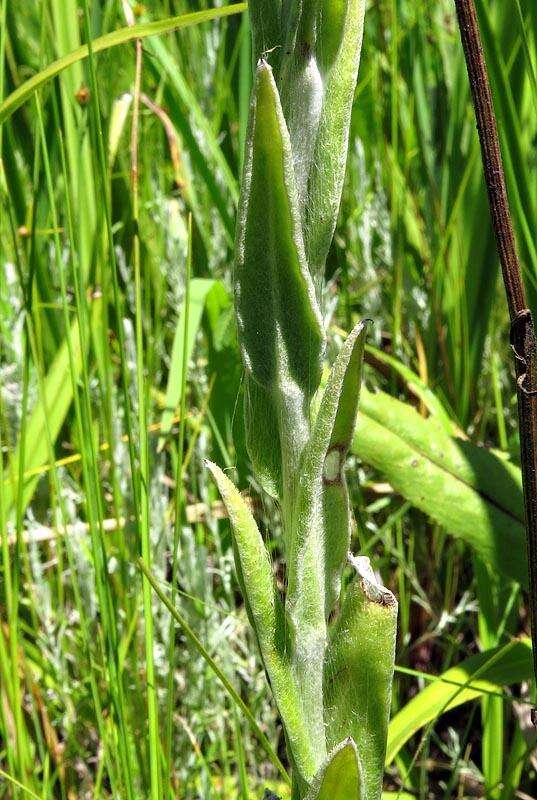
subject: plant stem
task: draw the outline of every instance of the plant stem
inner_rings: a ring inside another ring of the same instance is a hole
[[[495,234],[511,321],[510,342],[515,356],[519,425],[529,571],[529,602],[532,624],[534,671],[537,676],[537,485],[536,443],[537,439],[537,371],[536,342],[532,315],[527,304],[517,251],[515,235],[510,211],[492,95],[483,51],[474,0],[455,0],[461,38],[465,55],[481,148],[482,158],[493,229]],[[534,712],[534,725],[537,718]]]

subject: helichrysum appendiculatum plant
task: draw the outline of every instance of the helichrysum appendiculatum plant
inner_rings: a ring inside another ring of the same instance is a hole
[[[365,324],[356,325],[344,344],[323,390],[319,390],[326,337],[318,303],[319,287],[338,212],[346,161],[351,108],[357,78],[366,0],[250,0],[256,68],[246,148],[236,247],[236,306],[240,345],[245,368],[245,413],[248,449],[259,482],[282,508],[287,587],[284,599],[279,594],[265,547],[252,513],[234,486],[216,465],[209,465],[227,508],[233,530],[237,572],[272,691],[283,723],[293,775],[293,800],[376,800],[380,799],[393,669],[397,606],[393,594],[378,584],[366,558],[351,559],[357,573],[341,600],[341,579],[350,546],[350,511],[343,465],[353,435],[360,388]]]

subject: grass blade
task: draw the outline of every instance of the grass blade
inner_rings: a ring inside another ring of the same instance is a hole
[[[226,7],[184,14],[163,20],[140,24],[116,30],[97,39],[92,42],[92,53],[96,54],[110,48],[140,39],[160,35],[213,20],[244,12],[247,7],[247,3],[238,3]],[[58,59],[25,82],[7,97],[0,106],[0,125],[4,122],[39,89],[44,86],[68,67],[87,58],[89,54],[88,44],[86,44]]]
[[[428,686],[417,695],[398,712],[390,722],[386,761],[387,766],[391,763],[404,745],[418,730],[434,720],[441,714],[480,696],[480,689],[497,690],[498,685],[514,685],[530,679],[533,673],[531,642],[527,639],[523,639],[495,649],[475,655],[446,671],[441,677],[447,681],[457,682],[459,689],[442,680]]]
[[[249,709],[232,684],[216,663],[185,619],[171,603],[160,587],[142,559],[138,558],[137,562],[145,577],[151,585],[154,591],[176,621],[180,626],[185,636],[207,663],[225,688],[229,696],[245,716],[257,736],[271,763],[275,766],[286,783],[290,785],[290,779],[283,765]]]

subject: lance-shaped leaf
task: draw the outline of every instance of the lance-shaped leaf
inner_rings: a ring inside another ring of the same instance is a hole
[[[317,62],[324,89],[322,106],[308,182],[307,202],[303,213],[307,257],[312,275],[316,278],[321,277],[335,228],[345,173],[352,105],[357,80],[362,42],[366,0],[322,0],[319,15],[316,49]]]
[[[303,573],[302,556],[309,547],[316,552],[316,561],[323,574],[324,615],[327,619],[339,595],[341,574],[346,562],[350,541],[350,511],[344,471],[345,460],[353,438],[360,393],[364,346],[368,319],[357,324],[342,347],[325,388],[309,443],[304,454],[294,518],[294,538],[289,566],[288,593],[288,604],[292,606],[303,585],[308,585],[309,577]]]
[[[528,580],[525,547],[523,496],[520,470],[505,457],[469,441],[449,435],[441,421],[433,416],[425,419],[418,414],[415,408],[381,392],[371,393],[364,388],[358,418],[358,425],[352,449],[364,462],[379,469],[394,489],[444,527],[448,533],[461,538],[503,575],[526,586]]]
[[[304,454],[300,469],[300,477],[293,517],[288,573],[287,612],[293,637],[293,655],[302,695],[305,717],[313,740],[324,741],[324,724],[319,711],[322,706],[322,675],[327,632],[326,621],[339,594],[341,574],[346,562],[350,538],[350,515],[347,491],[343,471],[346,455],[353,437],[359,395],[366,324],[362,322],[356,326],[342,347],[325,388],[311,437]]]
[[[285,41],[278,80],[283,109],[290,135],[309,267],[315,280],[321,277],[334,231],[339,208],[346,165],[351,112],[360,59],[366,0],[288,0],[284,0],[282,34]]]
[[[322,768],[314,779],[305,800],[364,800],[362,769],[358,752],[355,742],[351,738],[347,738],[333,749]]]
[[[250,116],[237,236],[236,274],[236,303],[241,351],[246,370],[247,401],[245,405],[248,447],[258,479],[268,492],[282,496],[282,485],[292,484],[309,431],[309,409],[311,398],[319,385],[324,344],[324,332],[311,278],[306,264],[294,177],[290,142],[271,68],[266,62],[260,62],[257,69]]]
[[[263,540],[249,508],[236,488],[219,467],[210,462],[206,463],[216,482],[231,522],[235,557],[238,576],[252,626],[255,632],[263,661],[283,723],[295,766],[304,780],[310,780],[316,770],[318,762],[315,756],[303,722],[299,694],[289,657],[288,635],[283,608],[274,579],[269,558]]]
[[[287,11],[284,51],[278,85],[282,100],[282,106],[290,136],[298,194],[303,215],[308,201],[308,180],[314,156],[317,136],[323,107],[324,90],[322,77],[318,65],[315,50],[317,31],[317,22],[320,0],[293,0],[288,4],[291,8]]]
[[[349,586],[340,615],[333,629],[325,663],[325,714],[329,747],[346,735],[359,742],[364,782],[364,800],[378,800],[381,793],[394,666],[397,616],[397,603],[392,593],[377,582],[367,557],[351,558],[358,574]]]
[[[323,403],[318,417],[312,442],[322,453],[325,447],[328,433],[331,426],[331,434],[328,446],[325,452],[322,470],[322,517],[324,534],[325,570],[325,614],[328,619],[340,594],[341,584],[341,574],[345,565],[350,544],[351,530],[351,515],[344,471],[345,462],[354,434],[361,388],[362,369],[367,320],[355,327],[344,344],[326,388]],[[337,401],[336,416],[331,424],[332,412]]]

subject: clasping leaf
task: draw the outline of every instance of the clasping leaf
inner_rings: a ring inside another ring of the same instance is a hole
[[[262,60],[258,65],[251,108],[237,237],[236,272],[236,303],[241,350],[246,370],[246,395],[245,410],[248,448],[258,478],[266,490],[274,496],[282,497],[283,486],[292,484],[309,431],[309,409],[311,398],[319,385],[325,335],[305,257],[290,141],[271,67]]]
[[[304,780],[310,780],[316,769],[317,761],[313,754],[313,747],[304,725],[298,688],[291,668],[287,638],[288,634],[283,608],[273,576],[270,561],[259,530],[248,506],[236,488],[219,467],[210,462],[205,462],[215,480],[229,516],[232,528],[235,560],[239,581],[252,626],[255,632],[263,661],[284,726],[295,766]]]
[[[397,603],[393,593],[378,583],[367,557],[349,558],[356,571],[356,576],[348,588],[340,615],[331,633],[330,645],[326,652],[324,694],[328,741],[328,747],[339,741],[342,736],[351,736],[359,743],[364,782],[364,800],[378,800],[381,794],[391,698],[391,690],[394,667],[397,613]]]
[[[310,440],[306,448],[300,469],[300,478],[292,521],[288,563],[287,613],[291,626],[295,672],[299,677],[306,724],[314,741],[324,742],[324,721],[319,711],[323,704],[322,676],[327,633],[327,619],[339,594],[341,574],[345,565],[350,541],[350,513],[346,484],[343,471],[345,460],[353,435],[359,396],[366,324],[362,322],[355,327],[342,347],[325,388]]]
[[[349,737],[334,748],[314,779],[305,800],[363,800],[364,796],[362,791],[363,787],[362,769],[357,748],[355,742]]]

